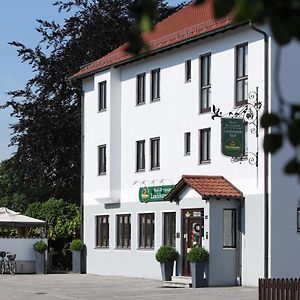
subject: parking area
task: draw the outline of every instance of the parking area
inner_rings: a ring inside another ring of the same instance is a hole
[[[214,300],[212,299],[232,300],[236,299],[243,300],[251,300],[258,299],[257,288],[238,287],[226,288],[202,288],[196,289],[166,288],[162,287],[162,282],[153,280],[103,276],[71,274],[48,274],[46,275],[4,275],[0,276],[0,299],[16,299],[20,300],[29,299],[33,300],[38,299],[79,299],[83,300],[88,299],[120,299],[124,300],[131,299],[156,300],[154,299],[174,300],[189,299]]]

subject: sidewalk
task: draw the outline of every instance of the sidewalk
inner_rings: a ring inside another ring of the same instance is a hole
[[[60,299],[76,299],[80,300],[99,299],[103,300],[108,299],[120,299],[124,300],[131,299],[156,300],[160,299],[167,300],[197,299],[206,300],[254,300],[258,299],[258,288],[239,287],[221,288],[207,288],[191,289],[169,288],[163,288],[161,282],[153,280],[117,277],[71,274],[47,274],[45,275],[0,275],[0,299],[32,300],[39,299],[51,300]]]

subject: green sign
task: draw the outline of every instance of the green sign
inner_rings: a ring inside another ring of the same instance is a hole
[[[152,202],[163,201],[166,194],[170,192],[171,189],[173,189],[174,185],[163,185],[165,186],[141,187],[139,190],[139,201],[143,203]]]
[[[245,138],[244,123],[243,119],[222,118],[221,132],[222,146],[221,145],[222,150],[222,154],[226,156],[235,157],[241,156],[244,154],[245,142]]]

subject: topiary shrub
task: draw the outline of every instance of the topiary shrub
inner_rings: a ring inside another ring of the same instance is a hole
[[[46,243],[44,241],[40,240],[41,241],[36,242],[33,247],[34,247],[34,250],[38,252],[42,252],[46,251],[48,247]]]
[[[199,246],[194,246],[187,255],[187,258],[189,262],[207,262],[209,258],[209,253],[204,248]]]
[[[82,251],[84,247],[84,244],[82,240],[78,239],[74,239],[70,244],[70,250],[73,251]]]
[[[161,263],[172,262],[176,260],[178,256],[178,253],[175,248],[170,245],[164,245],[159,248],[155,256],[156,260]]]

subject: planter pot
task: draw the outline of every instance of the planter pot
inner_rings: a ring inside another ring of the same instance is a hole
[[[191,262],[190,265],[191,269],[192,285],[193,288],[203,287],[205,286],[204,275],[205,268],[206,264],[205,263],[195,262]]]
[[[171,262],[161,263],[161,267],[162,279],[164,281],[171,281],[171,278],[173,274],[174,261]]]
[[[81,269],[82,264],[81,261],[82,263],[82,258],[81,251],[72,251],[72,272],[75,273],[81,273],[82,267]]]
[[[45,272],[45,252],[40,252],[36,251],[36,274],[44,274]]]

